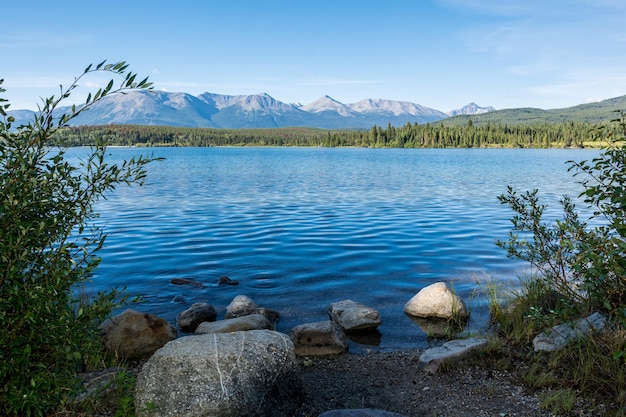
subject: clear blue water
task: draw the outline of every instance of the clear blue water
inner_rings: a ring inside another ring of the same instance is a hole
[[[328,319],[328,305],[348,298],[378,309],[382,316],[379,339],[351,342],[351,351],[392,350],[427,346],[426,334],[402,312],[404,304],[423,287],[438,281],[450,282],[468,305],[472,316],[469,330],[476,330],[486,323],[486,300],[476,293],[480,281],[493,280],[514,286],[524,264],[506,258],[506,252],[495,245],[495,239],[507,239],[512,212],[496,200],[510,185],[521,191],[538,188],[543,201],[552,207],[549,215],[558,214],[558,200],[563,194],[578,195],[580,187],[567,169],[566,161],[589,159],[598,154],[594,150],[445,149],[207,148],[158,148],[152,149],[110,148],[111,162],[146,153],[167,159],[150,164],[146,187],[121,187],[96,206],[100,223],[110,235],[100,254],[103,260],[88,290],[95,292],[117,286],[144,297],[144,303],[132,308],[160,315],[175,324],[176,315],[194,302],[212,303],[221,318],[233,297],[244,293],[262,306],[280,311],[278,330],[288,333],[295,324]],[[204,288],[170,284],[172,278],[186,278],[204,283]],[[218,279],[224,275],[240,282],[239,286],[217,286]],[[70,156],[86,151],[71,148]]]

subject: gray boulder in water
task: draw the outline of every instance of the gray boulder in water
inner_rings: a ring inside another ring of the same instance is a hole
[[[369,330],[375,330],[382,322],[379,312],[372,308],[351,300],[345,300],[330,304],[329,312],[330,318],[340,326],[347,332],[351,332]]]

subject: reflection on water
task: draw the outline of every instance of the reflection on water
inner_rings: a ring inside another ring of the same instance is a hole
[[[425,347],[427,334],[403,313],[403,304],[422,288],[439,280],[450,282],[468,305],[472,318],[470,328],[482,327],[486,318],[485,298],[476,294],[479,280],[489,279],[512,284],[521,265],[506,258],[506,253],[494,245],[495,239],[507,239],[512,212],[496,200],[509,184],[521,190],[538,188],[544,202],[554,205],[548,216],[558,215],[556,202],[562,194],[578,195],[579,187],[567,171],[566,161],[588,159],[598,154],[591,150],[441,150],[277,148],[199,148],[146,149],[110,148],[112,161],[150,151],[166,160],[151,164],[146,187],[120,188],[97,205],[101,224],[110,235],[101,253],[103,260],[94,277],[94,292],[118,285],[144,297],[145,303],[137,308],[158,314],[175,323],[176,314],[195,302],[212,303],[221,319],[229,302],[238,294],[246,294],[262,306],[280,311],[278,330],[286,332],[296,324],[327,319],[329,303],[352,298],[381,312],[380,338],[376,343],[352,341],[351,350]],[[222,275],[238,281],[239,285],[217,285]],[[173,285],[171,279],[192,280],[201,285]],[[69,155],[79,154],[85,150],[71,149]]]

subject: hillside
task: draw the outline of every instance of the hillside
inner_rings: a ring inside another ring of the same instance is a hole
[[[596,123],[609,121],[617,116],[615,112],[626,109],[626,95],[594,103],[584,104],[566,108],[558,109],[544,110],[536,108],[522,108],[498,110],[482,114],[466,115],[451,117],[441,121],[444,126],[461,126],[466,125],[470,119],[475,126],[490,124],[515,125],[527,125],[548,123],[549,124],[558,123],[575,122]]]

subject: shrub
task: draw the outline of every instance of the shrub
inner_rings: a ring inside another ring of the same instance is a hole
[[[66,160],[64,149],[53,148],[54,134],[77,116],[108,95],[134,89],[148,89],[152,86],[146,79],[136,82],[136,74],[128,72],[125,62],[113,64],[103,62],[95,67],[91,65],[66,89],[61,86],[59,96],[45,99],[31,122],[24,126],[12,128],[13,119],[7,115],[8,102],[0,97],[0,254],[0,347],[0,415],[42,415],[57,406],[75,390],[75,372],[86,364],[97,359],[101,348],[96,330],[98,324],[120,300],[119,293],[115,290],[100,294],[89,303],[81,303],[77,289],[86,282],[100,261],[96,254],[103,244],[106,235],[93,224],[95,203],[120,184],[143,184],[146,166],[154,158],[141,157],[116,165],[107,164],[104,144],[96,145],[85,160],[75,167]],[[88,96],[84,104],[64,112],[60,105],[67,100],[83,78],[95,72],[112,73],[114,78],[107,86]]]
[[[619,128],[610,133],[608,145],[600,157],[594,159],[590,162],[572,163],[571,169],[577,170],[576,175],[584,174],[585,176],[581,183],[586,189],[581,195],[586,202],[595,208],[594,216],[601,218],[604,224],[589,231],[583,235],[578,248],[578,256],[572,268],[577,275],[584,277],[582,290],[586,291],[593,300],[607,311],[621,314],[626,302],[626,142],[626,120],[622,111],[619,119],[615,119]]]
[[[626,135],[626,124],[623,113],[616,121],[619,127],[608,136],[608,143],[599,156],[591,161],[570,162],[570,170],[576,171],[574,175],[584,175],[580,183],[585,187],[580,196],[586,203],[595,208],[594,217],[601,220],[602,225],[590,228],[586,222],[581,221],[573,203],[569,197],[562,198],[563,218],[551,224],[543,222],[543,213],[546,207],[538,202],[537,190],[519,195],[509,186],[507,193],[498,197],[501,203],[509,205],[516,214],[512,217],[513,228],[508,241],[497,241],[498,246],[507,249],[509,256],[527,261],[537,270],[539,278],[551,289],[575,303],[582,310],[600,310],[621,317],[626,303],[626,146],[624,142]]]
[[[507,249],[509,256],[529,262],[535,270],[532,279],[525,281],[522,291],[513,298],[513,302],[505,309],[496,304],[498,300],[493,297],[491,311],[500,333],[515,344],[528,345],[536,334],[548,327],[592,310],[598,310],[608,314],[613,321],[609,331],[572,343],[561,350],[550,354],[529,356],[530,367],[521,374],[527,385],[538,388],[556,383],[563,388],[544,395],[542,406],[558,413],[570,413],[576,401],[591,403],[597,398],[616,411],[606,415],[624,415],[626,396],[624,329],[626,322],[626,145],[626,121],[622,112],[611,128],[607,144],[598,157],[590,161],[570,162],[570,169],[583,178],[580,183],[585,187],[580,197],[595,210],[590,220],[595,219],[601,225],[592,227],[580,220],[571,199],[562,198],[563,218],[552,223],[545,223],[542,218],[545,207],[539,203],[536,190],[519,195],[509,187],[507,194],[499,196],[501,202],[510,206],[516,214],[512,217],[513,228],[507,241],[497,241],[498,245]]]

